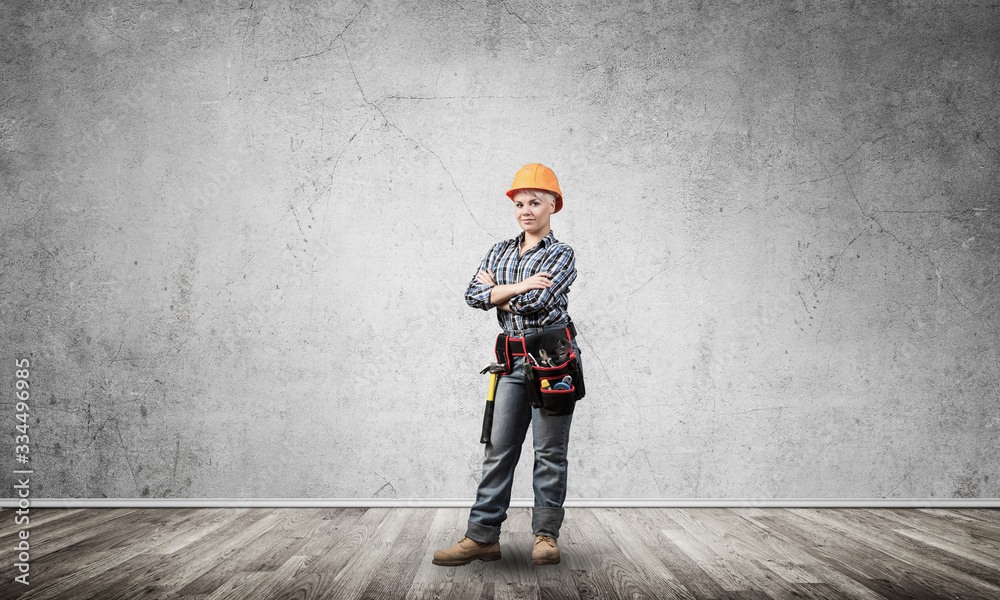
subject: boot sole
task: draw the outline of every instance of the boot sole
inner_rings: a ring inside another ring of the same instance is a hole
[[[532,560],[532,565],[552,565],[560,563],[560,558],[556,558],[554,559],[536,559]]]
[[[446,561],[432,560],[432,564],[440,566],[462,566],[478,560],[486,562],[500,560],[502,557],[501,553],[490,553],[486,554],[482,554],[466,559],[451,561]]]

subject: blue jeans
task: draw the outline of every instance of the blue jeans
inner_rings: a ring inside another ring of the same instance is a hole
[[[563,416],[549,416],[541,409],[532,408],[526,391],[522,367],[524,357],[513,357],[513,373],[500,377],[494,401],[494,416],[490,443],[486,444],[482,476],[477,492],[477,497],[470,514],[466,537],[481,543],[491,543],[499,540],[501,525],[507,516],[515,468],[519,460],[528,425],[532,427],[534,451],[532,530],[534,534],[557,538],[564,516],[563,506],[567,489],[567,450],[572,414]],[[572,343],[574,351],[580,356],[579,343],[574,339]],[[532,334],[543,330],[536,329],[516,334]]]

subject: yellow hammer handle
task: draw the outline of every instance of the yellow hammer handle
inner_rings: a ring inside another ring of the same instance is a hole
[[[496,385],[497,381],[497,374],[491,372],[487,402],[493,402],[495,398]]]

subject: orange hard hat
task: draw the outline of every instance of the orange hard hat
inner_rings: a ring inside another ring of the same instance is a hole
[[[524,166],[517,171],[510,189],[506,193],[509,198],[513,200],[515,193],[522,189],[540,189],[554,193],[556,197],[556,203],[555,212],[560,212],[563,203],[562,196],[555,173],[549,168],[538,163],[532,163]]]

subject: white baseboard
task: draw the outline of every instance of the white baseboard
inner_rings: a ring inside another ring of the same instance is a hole
[[[287,498],[265,499],[215,498],[31,498],[23,500],[5,498],[0,500],[0,508],[18,508],[20,502],[34,508],[176,508],[199,507],[242,508],[273,508],[278,507],[301,508],[374,507],[395,508],[470,508],[474,499],[386,499],[376,498],[362,499],[339,498],[317,499]],[[819,508],[823,507],[840,508],[1000,508],[1000,498],[970,499],[957,498],[905,499],[833,499],[829,498],[777,499],[752,498],[712,499],[657,499],[648,498],[592,499],[578,498],[565,500],[564,507],[639,508]],[[512,499],[511,507],[531,507],[534,502],[530,499]]]

